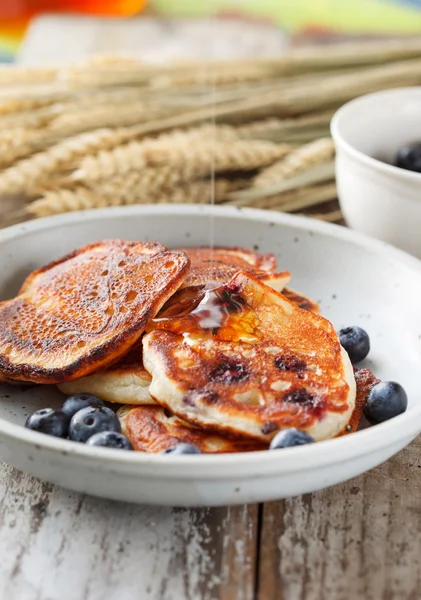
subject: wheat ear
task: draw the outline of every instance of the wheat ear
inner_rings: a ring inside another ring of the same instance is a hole
[[[51,174],[58,170],[63,169],[82,157],[109,147],[114,147],[125,135],[125,131],[106,129],[86,133],[66,139],[46,150],[19,162],[0,173],[0,193],[18,193],[33,189],[36,185],[42,185],[43,180],[49,178]]]
[[[317,164],[328,161],[334,155],[334,145],[331,138],[322,138],[303,146],[292,152],[283,159],[264,170],[254,179],[254,186],[258,188],[263,188],[270,187],[307,169]]]
[[[99,208],[107,206],[112,206],[148,203],[201,203],[208,202],[211,196],[212,187],[210,181],[195,181],[182,186],[176,186],[172,188],[156,190],[154,195],[142,188],[132,188],[131,193],[124,193],[121,189],[119,193],[104,193],[104,189],[88,189],[82,186],[71,189],[65,189],[53,190],[44,194],[44,196],[28,205],[27,214],[38,217],[74,211]],[[228,192],[241,186],[244,182],[236,180],[216,179],[214,189],[215,201],[221,201]],[[108,187],[108,192],[113,192],[112,187]]]
[[[95,157],[88,157],[82,162],[81,167],[74,175],[75,180],[82,181],[94,181],[115,175],[120,175],[142,167],[145,163],[156,166],[167,165],[183,174],[189,174],[184,178],[188,179],[205,175],[209,172],[211,163],[215,160],[215,168],[220,171],[225,170],[250,170],[270,164],[287,153],[291,147],[279,145],[264,141],[252,141],[248,142],[239,140],[227,141],[203,141],[201,130],[197,138],[195,133],[187,134],[184,139],[182,135],[176,140],[166,139],[131,143],[100,154]],[[201,143],[194,144],[197,139]]]

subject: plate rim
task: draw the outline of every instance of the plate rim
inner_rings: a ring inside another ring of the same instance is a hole
[[[307,446],[283,449],[282,455],[285,460],[280,461],[277,452],[260,451],[222,454],[204,454],[196,456],[168,456],[136,452],[123,452],[113,449],[92,447],[28,430],[23,426],[0,417],[0,437],[31,446],[38,450],[52,451],[59,454],[93,461],[102,465],[105,457],[112,468],[124,466],[128,469],[160,465],[170,468],[153,471],[154,478],[167,477],[194,479],[200,475],[201,479],[223,478],[233,477],[230,467],[241,468],[236,474],[246,477],[264,475],[275,471],[278,475],[311,469],[322,464],[326,466],[361,456],[372,451],[379,451],[401,440],[413,438],[421,431],[421,401],[419,405],[389,421],[350,435],[319,442],[311,446],[311,452]],[[396,263],[403,264],[421,276],[421,261],[405,252],[388,244],[342,226],[329,223],[306,217],[259,209],[227,206],[173,204],[169,205],[144,204],[127,207],[115,207],[63,214],[30,221],[0,230],[0,249],[7,240],[22,237],[26,234],[76,223],[110,219],[116,216],[147,215],[205,215],[243,219],[278,224],[351,242],[360,247],[364,247]],[[220,470],[222,465],[226,467],[225,472]],[[177,472],[173,471],[172,466],[177,466]]]

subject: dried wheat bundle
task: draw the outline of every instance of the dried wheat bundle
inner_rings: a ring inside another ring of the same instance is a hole
[[[106,127],[121,127],[146,122],[150,119],[158,119],[162,117],[166,117],[176,112],[174,108],[153,107],[149,106],[142,102],[135,102],[124,105],[124,110],[118,110],[118,106],[113,104],[109,105],[97,106],[89,109],[65,112],[54,119],[48,126],[48,133],[57,136],[64,137],[91,130]]]
[[[49,179],[52,173],[65,168],[84,156],[95,153],[110,147],[115,147],[125,135],[125,130],[104,129],[78,135],[64,140],[43,152],[38,153],[26,159],[19,162],[0,173],[0,193],[18,193],[33,189],[36,185],[41,185],[44,179]]]
[[[3,86],[30,85],[35,83],[38,84],[42,82],[46,82],[55,81],[57,74],[57,70],[54,68],[42,68],[18,67],[11,65],[0,65],[0,85]]]
[[[213,186],[210,181],[194,181],[187,184],[165,188],[160,188],[154,195],[140,187],[132,187],[130,191],[123,190],[117,185],[109,185],[105,188],[89,189],[83,186],[78,186],[72,189],[64,188],[46,192],[43,197],[29,204],[27,208],[28,214],[38,217],[48,216],[68,212],[113,206],[152,203],[187,203],[191,204],[208,202],[212,196],[216,202],[221,201],[228,192],[244,184],[243,180],[216,179]]]
[[[315,212],[311,213],[311,217],[315,219],[320,220],[327,222],[335,223],[339,222],[343,220],[343,216],[341,211],[340,209],[336,209],[331,211],[319,213]],[[309,216],[308,214],[304,216]]]
[[[153,89],[161,89],[185,86],[199,85],[210,89],[215,86],[219,86],[227,84],[250,82],[260,81],[265,77],[270,78],[273,70],[266,68],[258,63],[253,65],[249,64],[242,64],[239,62],[234,69],[231,65],[217,64],[205,64],[197,65],[189,72],[164,75],[158,75],[151,79],[150,86]]]
[[[264,197],[254,202],[253,206],[258,208],[274,210],[285,212],[295,212],[328,202],[336,199],[337,195],[336,185],[334,181],[295,188],[286,192],[269,197]]]
[[[28,205],[27,210],[28,214],[34,216],[41,217],[73,211],[85,210],[107,206],[106,200],[99,194],[82,186],[73,189],[68,189],[64,188],[48,192],[41,198]]]
[[[333,180],[335,174],[334,161],[315,165],[308,169],[298,173],[296,175],[281,181],[271,187],[259,188],[253,187],[230,194],[229,198],[232,203],[239,206],[244,206],[251,205],[263,198],[270,198],[288,191],[328,181]]]
[[[282,160],[263,170],[254,180],[254,187],[261,188],[270,187],[286,179],[319,163],[324,163],[331,159],[334,153],[334,146],[332,138],[322,138],[303,146],[292,152]]]
[[[93,181],[105,178],[117,174],[122,174],[143,167],[148,161],[148,157],[153,154],[167,157],[172,153],[176,153],[185,146],[191,148],[194,143],[208,138],[224,141],[236,140],[238,137],[235,129],[228,126],[215,126],[207,124],[199,127],[183,130],[176,130],[162,134],[156,138],[145,138],[141,141],[134,141],[127,144],[115,147],[113,150],[100,152],[95,156],[87,156],[81,163],[79,168],[73,175],[75,181]]]
[[[0,167],[6,167],[13,163],[16,160],[33,152],[37,141],[39,138],[39,132],[35,129],[23,127],[19,127],[0,132]]]
[[[236,142],[217,142],[206,147],[197,149],[181,145],[177,154],[177,161],[174,157],[164,165],[156,167],[146,167],[122,173],[113,173],[99,180],[85,181],[85,185],[110,197],[118,195],[125,197],[132,196],[136,189],[139,193],[154,194],[157,190],[168,189],[175,185],[188,182],[210,174],[212,170],[212,164],[215,172],[246,171],[257,168],[274,160],[286,150],[271,144],[261,142],[253,147],[245,142],[240,143]]]

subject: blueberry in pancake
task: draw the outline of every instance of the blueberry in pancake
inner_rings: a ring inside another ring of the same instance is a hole
[[[268,442],[281,428],[294,428],[304,431],[317,441],[334,437],[346,427],[354,410],[356,389],[352,366],[331,323],[322,317],[299,307],[282,295],[245,272],[238,272],[228,284],[207,292],[200,302],[191,310],[185,309],[181,314],[152,320],[143,339],[143,359],[145,367],[152,377],[150,394],[159,403],[181,418],[210,431],[226,434],[242,435]]]

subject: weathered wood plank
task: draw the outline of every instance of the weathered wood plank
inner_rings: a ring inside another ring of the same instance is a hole
[[[338,486],[316,493],[285,501],[267,504],[264,509],[261,537],[259,584],[259,600],[354,600],[358,598],[366,600],[416,600],[420,598],[421,574],[421,437],[416,442],[383,465],[364,475]]]
[[[257,506],[193,510],[149,507],[113,502],[80,495],[40,482],[5,465],[0,465],[0,597],[9,600],[195,600],[199,598],[205,600],[252,600],[254,587],[257,537]]]

